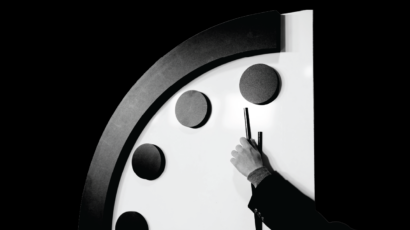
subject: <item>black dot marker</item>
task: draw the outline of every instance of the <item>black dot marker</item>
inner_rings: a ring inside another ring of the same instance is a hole
[[[137,229],[142,230],[148,230],[148,224],[144,217],[139,213],[134,211],[130,211],[124,213],[118,218],[115,226],[115,230],[133,230]]]
[[[163,153],[160,148],[155,145],[151,144],[143,144],[138,147],[135,151],[132,158],[132,167],[137,176],[144,179],[151,180],[157,179],[162,173],[165,167],[165,157]]]
[[[176,104],[175,109],[175,114],[178,121],[183,125],[190,128],[198,128],[202,126],[206,123],[210,116],[212,110],[210,100],[206,96],[206,95],[200,92],[194,90],[190,90],[183,93],[179,98]]]
[[[273,101],[277,96],[280,90],[280,84],[281,86],[280,78],[276,70],[269,66],[264,64],[255,64],[246,69],[242,75],[239,84],[240,92],[245,99],[250,102],[254,104],[260,105],[264,105],[269,103]]]

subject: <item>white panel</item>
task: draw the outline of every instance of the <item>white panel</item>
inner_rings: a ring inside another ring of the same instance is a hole
[[[184,87],[168,100],[147,125],[133,148],[132,154],[140,144],[151,143],[160,147],[165,154],[166,164],[164,172],[157,180],[149,181],[141,179],[134,174],[131,163],[132,153],[128,159],[118,188],[113,217],[113,230],[118,217],[125,211],[137,211],[145,217],[151,230],[233,229],[240,230],[255,229],[253,213],[247,206],[251,196],[251,187],[247,179],[238,172],[230,162],[231,152],[239,142],[239,138],[245,136],[243,108],[248,106],[253,138],[257,139],[257,131],[263,131],[263,150],[268,157],[273,167],[277,171],[309,197],[314,198],[313,98],[313,68],[312,11],[302,11],[294,13],[286,14],[285,28],[286,48],[284,52],[239,59],[216,68],[202,75]],[[250,65],[264,63],[277,70],[282,80],[282,88],[277,99],[266,105],[260,106],[249,103],[241,95],[239,89],[239,81],[242,74]],[[175,116],[175,104],[180,95],[187,90],[196,90],[208,95],[212,105],[212,114],[207,123],[199,129],[191,129],[179,124]]]

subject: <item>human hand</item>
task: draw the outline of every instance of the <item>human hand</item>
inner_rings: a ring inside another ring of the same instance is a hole
[[[235,151],[234,149],[231,153],[233,157],[230,161],[237,169],[238,171],[246,177],[253,171],[263,166],[261,155],[257,149],[256,147],[257,145],[253,139],[251,139],[251,144],[246,138],[242,137],[241,136],[240,141],[241,145],[237,145]]]

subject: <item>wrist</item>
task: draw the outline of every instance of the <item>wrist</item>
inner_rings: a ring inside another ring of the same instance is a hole
[[[256,169],[250,173],[249,174],[247,177],[248,181],[250,181],[255,187],[256,188],[259,183],[266,177],[271,174],[267,168],[262,166]]]

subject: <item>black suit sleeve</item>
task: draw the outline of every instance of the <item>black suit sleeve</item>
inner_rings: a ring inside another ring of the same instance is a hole
[[[289,182],[276,172],[266,177],[262,180],[255,190],[248,205],[248,206],[270,229],[313,229],[342,229],[351,230],[351,228],[340,222],[335,222],[329,223],[321,214],[316,211],[314,201],[301,192]]]

